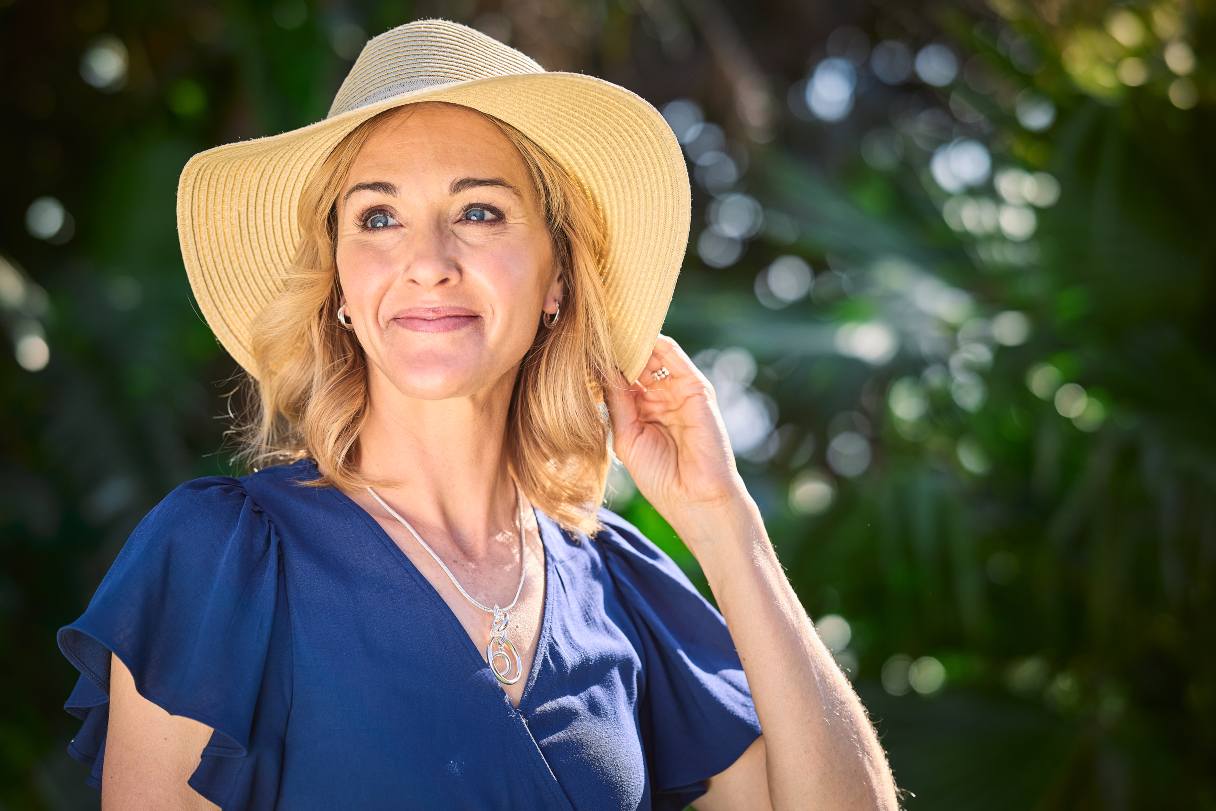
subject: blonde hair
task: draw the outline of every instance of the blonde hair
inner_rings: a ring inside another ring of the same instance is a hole
[[[397,480],[367,477],[358,470],[357,440],[368,413],[367,361],[354,333],[341,327],[336,316],[340,295],[335,257],[337,199],[355,159],[370,135],[404,107],[396,107],[373,116],[348,133],[307,180],[296,210],[302,237],[282,292],[256,319],[251,344],[258,378],[244,374],[244,410],[225,434],[236,437],[234,460],[247,468],[312,457],[321,477],[300,482],[309,487],[340,486],[348,490],[399,486]],[[517,149],[526,166],[541,203],[565,291],[558,321],[552,330],[541,326],[521,363],[509,405],[505,446],[508,469],[529,500],[566,529],[591,535],[603,528],[596,513],[603,500],[611,461],[608,444],[609,422],[601,395],[616,367],[611,351],[602,277],[607,240],[606,222],[580,183],[529,137],[498,118],[473,110],[495,125]]]

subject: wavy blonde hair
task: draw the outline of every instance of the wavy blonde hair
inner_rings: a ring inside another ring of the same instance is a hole
[[[248,469],[310,457],[316,461],[320,477],[300,482],[309,487],[340,486],[349,490],[399,486],[398,480],[367,477],[358,470],[358,439],[368,412],[367,360],[355,334],[339,326],[336,314],[340,299],[336,261],[337,199],[357,155],[370,135],[410,104],[374,115],[344,137],[306,181],[296,212],[302,236],[283,291],[256,319],[251,348],[259,378],[246,373],[234,395],[243,392],[243,405],[225,436],[235,436],[234,461]],[[603,528],[596,514],[604,498],[610,464],[608,415],[601,396],[614,370],[602,279],[608,234],[604,218],[580,183],[529,137],[500,119],[474,110],[496,126],[518,150],[538,194],[565,290],[558,322],[551,330],[538,323],[535,338],[521,362],[509,406],[505,447],[509,470],[529,500],[566,529],[593,534]]]

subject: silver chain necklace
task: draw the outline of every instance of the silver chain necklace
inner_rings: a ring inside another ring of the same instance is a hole
[[[519,530],[521,568],[519,584],[515,596],[509,605],[500,608],[496,603],[492,608],[485,606],[466,591],[447,566],[412,526],[379,496],[371,486],[366,486],[368,491],[378,503],[404,526],[440,566],[463,596],[476,607],[493,615],[490,637],[485,650],[485,657],[498,681],[503,684],[515,684],[522,675],[522,660],[515,646],[506,636],[510,616],[509,611],[515,607],[523,588],[526,570],[524,548],[522,492],[516,486],[517,504],[517,522]],[[505,666],[501,671],[497,663],[500,658],[504,660]],[[514,675],[508,676],[512,671],[512,663]]]

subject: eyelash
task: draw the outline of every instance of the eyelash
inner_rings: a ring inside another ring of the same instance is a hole
[[[481,225],[488,225],[499,224],[503,219],[503,213],[497,207],[482,203],[470,203],[461,210],[462,215],[473,209],[483,209],[499,219],[478,221],[468,221]],[[366,225],[367,220],[374,214],[381,213],[389,214],[386,208],[380,207],[373,207],[362,212],[355,220],[356,227],[362,231],[386,230],[386,228],[373,228]]]

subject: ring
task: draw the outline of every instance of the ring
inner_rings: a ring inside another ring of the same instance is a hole
[[[653,378],[657,381],[662,380],[671,376],[670,371],[664,366],[651,373]]]

